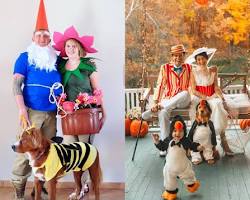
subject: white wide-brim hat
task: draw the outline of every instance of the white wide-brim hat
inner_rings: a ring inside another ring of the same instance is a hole
[[[192,64],[197,60],[195,60],[195,56],[196,56],[204,52],[205,53],[209,56],[208,57],[207,65],[212,58],[216,51],[216,49],[215,48],[211,48],[203,47],[198,49],[196,49],[190,56],[189,55],[185,61],[185,63]]]

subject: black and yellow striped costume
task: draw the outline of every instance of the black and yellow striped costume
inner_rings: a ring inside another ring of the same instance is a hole
[[[75,171],[86,170],[92,165],[96,158],[97,154],[97,149],[93,146],[87,143],[79,142],[73,142],[75,143],[65,144],[58,144],[52,143],[49,152],[48,156],[44,164],[36,169],[42,168],[45,167],[45,180],[48,181],[55,177],[59,170],[63,167],[65,167],[65,169],[64,174],[65,174],[71,170]]]

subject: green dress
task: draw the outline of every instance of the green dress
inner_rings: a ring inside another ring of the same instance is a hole
[[[90,76],[95,70],[96,72],[96,68],[93,62],[91,62],[91,58],[81,58],[80,63],[76,69],[71,71],[66,69],[65,67],[67,60],[63,59],[59,62],[59,70],[61,73],[65,92],[67,96],[67,100],[70,101],[75,101],[80,92],[83,93],[87,93],[91,96],[93,91],[90,80]]]

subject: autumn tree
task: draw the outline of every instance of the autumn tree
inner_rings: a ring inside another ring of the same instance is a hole
[[[133,80],[133,87],[137,87],[141,84],[139,80],[143,72],[143,66],[146,66],[148,73],[158,73],[160,65],[169,61],[170,57],[169,50],[171,46],[180,43],[184,44],[187,49],[189,54],[195,49],[204,46],[217,48],[217,52],[213,60],[227,71],[229,66],[239,63],[243,66],[236,70],[246,71],[244,67],[247,65],[247,50],[249,46],[250,37],[249,32],[250,14],[250,0],[244,0],[240,1],[232,0],[208,0],[202,5],[195,0],[126,0],[126,86],[131,87],[131,80]],[[142,37],[143,30],[146,34]]]

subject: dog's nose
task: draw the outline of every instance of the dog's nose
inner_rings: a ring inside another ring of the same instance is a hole
[[[17,146],[13,145],[11,147],[13,151],[16,151],[16,147]]]
[[[202,113],[205,111],[203,110],[199,111]]]

